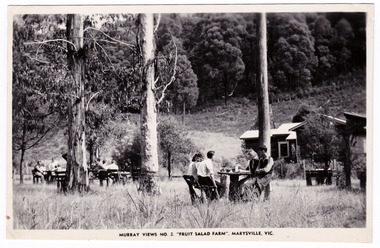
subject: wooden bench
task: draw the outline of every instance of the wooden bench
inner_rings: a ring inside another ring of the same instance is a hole
[[[51,177],[54,182],[54,179],[57,183],[57,189],[63,189],[65,184],[66,184],[66,170],[59,170],[57,171],[53,171]]]
[[[100,182],[100,186],[103,186],[103,181],[106,181],[107,186],[109,186],[109,180],[111,179],[113,184],[116,183],[122,183],[124,186],[132,177],[130,172],[114,170],[99,170],[97,174]]]
[[[312,186],[312,179],[313,177],[316,178],[316,181],[318,185],[324,184],[326,178],[326,185],[331,185],[332,183],[332,177],[334,176],[334,172],[331,170],[317,169],[313,169],[311,170],[307,170],[305,171],[306,177],[307,186]]]

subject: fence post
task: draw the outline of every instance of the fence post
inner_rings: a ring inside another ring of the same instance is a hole
[[[303,172],[304,178],[305,180],[306,176],[306,165],[305,160],[302,160],[303,170],[304,174]]]

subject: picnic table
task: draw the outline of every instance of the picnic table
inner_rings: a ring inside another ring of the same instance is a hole
[[[112,181],[112,183],[119,183],[119,182],[123,183],[123,185],[127,182],[130,177],[131,179],[131,173],[126,171],[122,171],[115,169],[109,169],[105,170],[99,170],[98,173],[98,177],[100,182],[100,186],[103,186],[103,181],[105,180],[108,187],[109,185],[109,179],[113,180]]]
[[[218,174],[223,175],[228,175],[230,179],[229,190],[229,194],[228,196],[231,201],[237,201],[240,199],[239,182],[239,177],[242,176],[249,176],[253,174],[248,170],[241,170],[241,169],[236,171],[234,170],[223,170],[218,172]]]
[[[66,169],[60,169],[51,171],[50,170],[51,174],[51,181],[57,181],[57,189],[61,189],[63,186],[64,182],[66,179]]]
[[[326,183],[327,185],[331,185],[332,183],[332,178],[334,175],[334,171],[330,170],[332,169],[325,170],[327,169],[311,169],[309,170],[305,170],[307,186],[312,186],[312,179],[313,177],[317,179],[316,180],[317,184],[323,184],[325,179],[326,179]]]

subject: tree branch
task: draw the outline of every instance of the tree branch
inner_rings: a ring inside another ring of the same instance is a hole
[[[173,43],[175,47],[175,55],[174,68],[172,76],[170,80],[165,86],[162,91],[161,97],[160,98],[157,102],[157,106],[158,105],[161,103],[165,96],[165,92],[169,86],[173,83],[176,78],[175,75],[176,77],[177,60],[178,59],[177,52],[177,47],[174,40],[173,35],[172,37]]]
[[[27,146],[25,146],[25,150],[29,150],[30,149],[36,145],[55,127],[54,125],[53,127],[49,128],[42,134],[41,135],[36,141],[33,141],[35,142]]]
[[[96,97],[100,92],[99,90],[98,92],[97,92],[91,96],[87,103],[86,108],[85,110],[88,111],[89,105],[92,99]]]
[[[90,33],[90,36],[93,40],[95,44],[95,45],[99,46],[104,53],[112,67],[116,75],[120,78],[120,77],[116,70],[114,65],[111,60],[109,56],[103,47],[99,44],[95,38],[96,37],[93,37]]]
[[[25,56],[32,60],[34,60],[41,63],[46,64],[50,64],[50,62],[41,60],[36,57],[37,58],[34,58],[30,56]]]
[[[83,31],[85,32],[89,30],[92,30],[97,31],[101,33],[109,39],[118,43],[126,46],[130,48],[130,49],[134,49],[134,46],[130,44],[124,42],[120,40],[115,39],[108,35],[102,31],[98,29],[92,27],[88,27]]]
[[[71,42],[67,40],[63,39],[53,39],[51,40],[38,41],[30,42],[25,42],[24,45],[31,45],[40,44],[44,44],[52,42],[56,42],[60,41],[65,42],[73,46],[76,52],[77,49],[74,43]]]
[[[154,32],[152,33],[156,33],[156,32],[158,29],[160,23],[161,15],[162,14],[157,14],[156,27],[154,28]]]

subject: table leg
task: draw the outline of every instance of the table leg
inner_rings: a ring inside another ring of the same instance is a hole
[[[237,175],[230,175],[230,179],[229,194],[229,199],[232,201],[236,201],[240,199],[239,188],[239,180],[238,182],[239,176]]]

